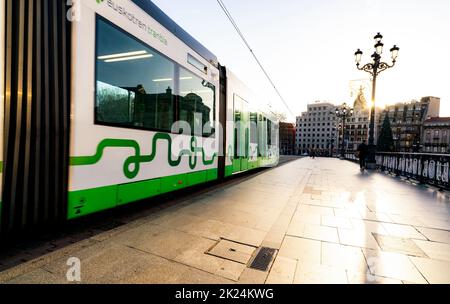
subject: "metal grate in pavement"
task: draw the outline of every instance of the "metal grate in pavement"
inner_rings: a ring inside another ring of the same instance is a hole
[[[250,268],[259,270],[263,271],[267,271],[273,259],[276,252],[276,249],[265,247],[261,247],[256,256],[252,262],[250,266]]]

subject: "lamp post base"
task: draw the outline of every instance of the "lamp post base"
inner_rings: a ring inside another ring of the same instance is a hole
[[[368,149],[368,156],[366,162],[366,168],[370,170],[373,170],[377,168],[376,160],[375,156],[376,152],[376,146],[372,144],[369,144]]]
[[[366,162],[366,169],[371,170],[376,170],[377,168],[377,164],[374,162]]]

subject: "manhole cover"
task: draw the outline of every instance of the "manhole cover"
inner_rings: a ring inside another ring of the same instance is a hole
[[[383,235],[372,233],[382,250],[385,251],[395,252],[418,257],[428,257],[412,240],[403,238]]]
[[[261,247],[259,251],[254,259],[251,264],[250,267],[251,268],[263,271],[267,271],[273,259],[276,249],[274,249],[266,247]]]
[[[243,264],[247,264],[256,249],[255,247],[223,239],[221,239],[214,247],[210,249],[207,253],[208,254],[240,263]]]

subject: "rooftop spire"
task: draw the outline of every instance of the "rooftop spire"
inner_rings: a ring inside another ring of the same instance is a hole
[[[364,90],[363,86],[360,86],[359,93],[358,91],[358,95],[356,98],[354,102],[353,108],[358,109],[356,108],[362,109],[366,109],[367,107],[367,103],[366,99],[364,95]]]

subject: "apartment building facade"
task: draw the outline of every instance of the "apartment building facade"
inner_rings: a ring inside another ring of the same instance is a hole
[[[326,156],[335,153],[337,149],[337,137],[338,135],[336,125],[335,105],[327,102],[315,102],[307,106],[307,111],[296,118],[296,127],[295,146],[296,154],[307,154],[313,149],[315,150],[317,155],[322,155]]]
[[[424,121],[423,125],[422,138],[421,142],[422,142],[421,152],[430,153],[450,153],[450,117],[433,117]]]
[[[377,119],[378,123],[378,133],[379,133],[385,116],[388,115],[391,126],[396,151],[401,152],[418,152],[423,150],[423,145],[421,142],[423,131],[424,122],[428,119],[439,116],[440,102],[440,98],[429,96],[431,97],[423,97],[420,101],[414,100],[409,102],[399,103],[387,106]]]

